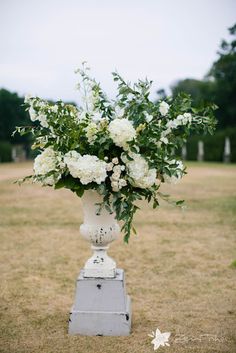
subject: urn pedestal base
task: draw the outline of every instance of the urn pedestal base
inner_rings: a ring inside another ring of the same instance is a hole
[[[70,314],[69,325],[69,334],[74,335],[78,334],[92,336],[126,336],[130,334],[131,326],[131,302],[130,297],[126,294],[124,272],[122,269],[116,269],[116,276],[113,278],[88,278],[84,277],[84,270],[81,271],[76,284],[76,291],[75,302]]]

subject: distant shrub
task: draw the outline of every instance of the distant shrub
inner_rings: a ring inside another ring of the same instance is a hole
[[[224,148],[225,142],[225,138],[229,136],[231,148],[231,162],[236,162],[236,128],[232,127],[233,128],[228,128],[224,130],[219,130],[214,133],[214,135],[202,136],[193,136],[188,139],[187,144],[187,160],[197,160],[198,146],[198,141],[200,140],[204,142],[204,160],[209,161],[219,161],[219,162],[223,161]]]
[[[12,161],[12,147],[10,143],[5,141],[0,141],[0,163],[3,162],[8,162]]]

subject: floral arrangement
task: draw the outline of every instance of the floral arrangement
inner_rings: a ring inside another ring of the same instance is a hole
[[[34,182],[39,182],[57,189],[65,187],[76,193],[80,198],[86,189],[94,189],[103,196],[103,202],[98,205],[98,214],[104,206],[108,212],[115,211],[117,220],[123,221],[124,239],[127,243],[132,229],[135,233],[132,223],[133,217],[138,207],[135,201],[143,199],[153,203],[154,208],[158,207],[160,198],[168,199],[159,190],[162,183],[177,183],[186,172],[182,161],[174,156],[174,152],[183,145],[191,132],[214,132],[215,122],[213,112],[216,106],[210,105],[197,109],[192,107],[190,97],[185,94],[180,94],[174,99],[170,97],[153,103],[149,98],[150,89],[152,82],[147,80],[140,80],[132,85],[128,83],[117,73],[112,73],[114,81],[118,83],[118,93],[115,100],[109,100],[97,82],[90,77],[88,68],[84,62],[82,69],[75,71],[80,77],[78,85],[81,101],[80,107],[61,102],[51,103],[40,98],[27,95],[24,101],[34,126],[15,128],[21,134],[32,133],[34,140],[32,148],[41,150],[34,162],[34,175],[27,177],[22,180],[30,179]],[[183,201],[174,202],[178,206],[182,205]]]

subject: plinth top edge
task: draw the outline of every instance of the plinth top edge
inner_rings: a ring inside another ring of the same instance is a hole
[[[81,270],[77,279],[77,281],[83,280],[83,281],[87,280],[86,281],[102,280],[109,281],[123,281],[124,279],[124,270],[122,269],[116,269],[116,276],[112,278],[100,277],[84,277],[84,269],[81,269]]]

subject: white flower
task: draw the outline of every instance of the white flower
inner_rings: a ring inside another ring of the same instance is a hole
[[[37,114],[35,110],[34,111],[33,107],[30,107],[29,109],[29,113],[31,121],[36,121],[37,119]]]
[[[46,185],[53,186],[60,178],[60,176],[56,177],[53,175],[51,175],[45,178],[44,179],[42,183],[44,184],[42,185]]]
[[[114,172],[111,177],[112,180],[118,181],[120,178],[120,173],[118,173]]]
[[[37,101],[36,104],[38,108],[43,108],[47,106],[47,103],[45,101],[41,100],[39,101]]]
[[[118,164],[119,162],[118,158],[116,157],[112,159],[112,163],[114,164]]]
[[[112,171],[113,167],[113,163],[109,162],[111,163],[107,163],[106,168],[107,171]]]
[[[111,177],[111,181],[112,180],[118,181],[120,177],[121,173],[121,166],[119,165],[115,165],[113,168],[113,173]]]
[[[159,110],[162,116],[166,116],[168,112],[170,107],[169,104],[163,101],[160,103]]]
[[[147,112],[143,113],[145,114],[145,119],[147,122],[148,124],[153,118],[153,116],[147,113]]]
[[[121,178],[120,180],[119,178],[119,187],[120,189],[125,186],[127,185],[127,181],[125,179]]]
[[[83,106],[84,106],[85,111],[89,112],[93,112],[95,107],[96,102],[98,101],[99,97],[95,91],[91,89],[93,88],[92,87],[88,87],[87,90],[87,94],[82,96],[81,98],[84,104]],[[94,83],[93,84],[94,86]]]
[[[48,147],[39,155],[35,158],[34,165],[34,169],[35,175],[44,175],[56,169],[57,168],[57,164],[58,162],[56,152],[50,147]]]
[[[161,346],[170,346],[168,342],[169,338],[171,334],[170,332],[161,333],[159,329],[157,327],[155,334],[153,331],[152,334],[148,334],[148,336],[153,338],[154,339],[150,342],[154,345],[154,350],[156,350]]]
[[[112,180],[111,181],[111,185],[113,192],[118,192],[119,190],[119,185],[118,181]]]
[[[55,106],[51,107],[52,112],[57,113],[58,111],[58,106],[57,105],[53,105]]]
[[[37,121],[38,119],[41,125],[42,126],[46,128],[48,127],[47,118],[45,114],[39,114],[37,117]]]
[[[125,118],[121,119],[115,119],[111,121],[108,127],[108,130],[110,134],[110,136],[116,145],[120,147],[127,148],[127,142],[133,140],[136,136],[136,132],[133,126],[132,122]]]
[[[175,175],[170,176],[166,174],[163,175],[164,179],[165,182],[169,184],[177,184],[180,180],[182,178],[184,169],[184,165],[183,165],[182,161],[178,161],[173,159],[168,162],[169,164],[169,168],[173,170],[173,166],[172,168],[171,165],[177,165],[177,167],[175,167]]]
[[[119,165],[115,165],[113,168],[114,173],[119,173],[120,175],[121,171],[121,166]]]
[[[175,120],[178,124],[179,125],[185,125],[192,122],[192,117],[191,113],[185,113],[182,115],[178,115],[176,119]]]
[[[168,144],[168,139],[165,137],[161,137],[160,140],[162,142],[165,144]]]
[[[124,108],[121,108],[121,107],[117,105],[115,108],[115,114],[117,118],[120,118],[124,116],[124,110],[125,112]]]
[[[161,132],[161,138],[165,137],[169,134],[171,133],[171,128],[168,127],[167,129]]]
[[[98,131],[98,129],[96,123],[92,122],[90,124],[89,123],[85,129],[86,133],[86,137],[87,137],[89,143],[95,142],[93,141],[96,139],[96,135]]]
[[[126,157],[122,157],[124,161],[128,170],[128,175],[132,178],[131,183],[133,186],[145,189],[149,188],[155,184],[156,182],[156,175],[157,173],[155,168],[149,169],[149,166],[147,161],[139,154],[137,154],[131,153],[130,156],[134,159],[130,161]]]
[[[113,172],[110,178],[111,182],[112,191],[117,192],[123,187],[127,185],[127,181],[125,179],[121,178],[120,179],[121,174],[121,170],[122,172],[124,169],[122,164],[122,166],[118,164],[114,165],[113,163],[110,164],[113,164]],[[113,159],[115,159],[114,157]]]
[[[71,162],[76,162],[81,155],[77,152],[77,151],[73,150],[68,152],[64,155],[64,160],[65,164],[67,164]]]
[[[100,184],[106,179],[107,175],[106,169],[107,163],[101,160],[99,160],[97,156],[91,155],[85,155],[81,156],[78,152],[74,151],[70,151],[70,152],[66,154],[64,160],[68,168],[71,175],[75,178],[79,178],[81,183],[85,185],[89,183],[94,182]]]
[[[180,124],[181,126],[181,124],[180,120],[176,119],[172,120],[169,120],[166,125],[167,129],[174,129],[178,127]]]
[[[185,119],[186,123],[187,125],[187,123],[191,123],[192,121],[192,117],[191,113],[184,113],[183,115]]]

